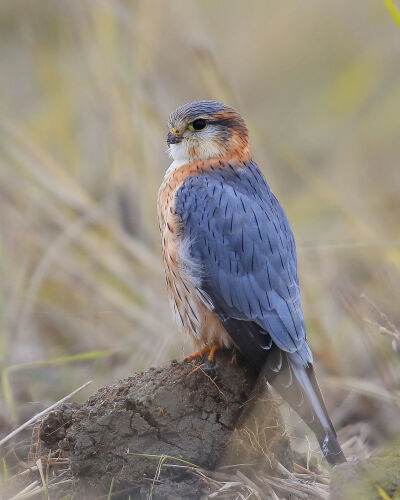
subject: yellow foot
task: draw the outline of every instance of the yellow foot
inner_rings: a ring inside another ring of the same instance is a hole
[[[210,349],[208,345],[205,345],[202,349],[186,357],[187,361],[192,361],[204,355]]]

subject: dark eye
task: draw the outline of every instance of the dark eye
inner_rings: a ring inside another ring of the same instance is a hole
[[[189,129],[193,131],[198,131],[202,130],[206,128],[207,124],[206,120],[202,119],[196,119],[198,120],[194,120],[189,126]]]

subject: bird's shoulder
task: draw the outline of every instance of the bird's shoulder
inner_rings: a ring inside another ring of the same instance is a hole
[[[280,242],[289,244],[291,252],[295,253],[293,234],[285,212],[270,188],[263,174],[254,161],[236,163],[219,161],[218,165],[213,165],[211,169],[205,170],[186,177],[181,183],[175,193],[175,212],[184,223],[189,221],[193,224],[211,218],[216,225],[220,221],[236,219],[236,227],[245,224],[258,232],[265,230],[281,235]]]
[[[223,190],[226,196],[237,195],[255,198],[259,197],[259,201],[271,202],[272,193],[262,173],[254,162],[240,162],[219,160],[219,163],[207,165],[201,170],[189,175],[182,181],[176,194],[185,200],[188,194],[192,195],[195,198],[202,194],[208,201],[217,200]]]

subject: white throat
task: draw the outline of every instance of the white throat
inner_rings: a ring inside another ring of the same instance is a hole
[[[182,142],[175,144],[171,144],[169,147],[168,152],[173,161],[167,170],[166,175],[170,174],[173,171],[190,162],[189,152],[187,146],[187,141],[183,140]]]
[[[184,140],[179,143],[169,145],[169,154],[174,160],[171,164],[166,173],[167,174],[191,162],[198,160],[205,160],[211,158],[219,157],[221,154],[220,150],[213,141],[204,139],[197,142],[195,148],[197,154],[195,157],[189,154],[189,141]]]

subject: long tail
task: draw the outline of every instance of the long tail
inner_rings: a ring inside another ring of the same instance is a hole
[[[306,343],[301,351],[291,354],[283,351],[273,344],[269,335],[253,322],[235,320],[231,318],[222,318],[225,327],[236,344],[245,356],[259,372],[265,375],[268,381],[292,407],[312,430],[316,436],[324,456],[331,465],[345,463],[346,459],[338,441],[337,436],[329,416],[313,370],[311,353]]]
[[[264,367],[263,372],[271,384],[299,415],[315,434],[324,456],[331,465],[336,465],[347,461],[338,441],[336,433],[328,414],[324,401],[315,376],[312,364],[305,366],[289,354],[280,350],[279,347],[271,350]]]

